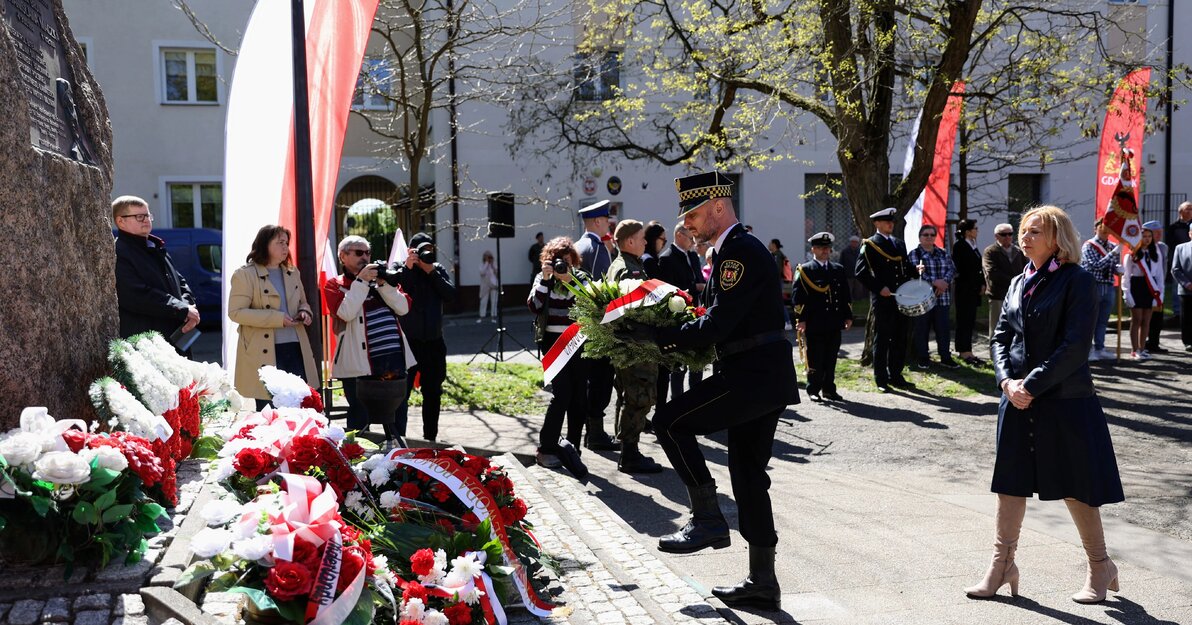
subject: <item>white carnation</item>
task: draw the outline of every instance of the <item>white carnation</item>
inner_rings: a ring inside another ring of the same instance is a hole
[[[404,603],[401,612],[401,620],[413,620],[421,623],[425,610],[424,602],[418,598],[412,598]]]
[[[271,536],[263,534],[259,534],[250,538],[238,540],[232,543],[231,548],[232,552],[239,557],[246,560],[255,561],[260,560],[272,554],[273,546],[273,540]]]
[[[220,482],[229,478],[237,472],[234,465],[234,458],[223,458],[214,462],[213,473],[211,479],[216,482]]]
[[[369,481],[375,486],[380,486],[388,482],[390,477],[389,468],[388,466],[380,466],[369,472]]]
[[[201,530],[192,537],[190,543],[190,549],[197,556],[201,558],[211,558],[227,550],[233,539],[233,534],[229,530],[209,527]]]
[[[479,575],[482,571],[482,566],[477,560],[473,552],[454,558],[451,563],[452,567],[452,572],[460,574],[464,580],[469,580]]]
[[[43,436],[30,432],[17,431],[13,430],[7,437],[0,441],[0,456],[4,457],[8,464],[15,466],[30,466],[41,456],[43,449]]]
[[[242,506],[233,501],[223,499],[219,499],[210,502],[201,510],[200,515],[209,526],[216,526],[223,525],[239,517],[243,511]]]
[[[147,408],[154,414],[159,416],[177,407],[179,387],[166,378],[145,356],[125,341],[123,349],[119,351],[119,355],[129,373],[134,380],[137,388]]]
[[[137,351],[144,355],[148,360],[154,364],[162,375],[174,385],[181,388],[190,386],[194,381],[193,371],[188,359],[182,356],[159,334],[154,333],[137,341],[134,345]]]
[[[323,433],[324,437],[330,441],[336,443],[342,442],[346,437],[346,432],[342,427],[335,425],[330,425]]]
[[[128,466],[128,461],[125,455],[115,448],[108,446],[103,446],[93,449],[82,449],[79,454],[82,459],[89,464],[93,458],[97,458],[97,467],[108,469],[118,472],[124,471]]]
[[[35,469],[32,475],[36,479],[47,481],[56,484],[66,484],[77,485],[89,482],[91,469],[90,465],[77,454],[67,451],[51,451],[43,455],[34,462]]]
[[[460,599],[465,603],[469,605],[474,605],[478,603],[480,599],[485,593],[475,586],[475,584],[471,584],[469,588],[460,594]]]
[[[367,507],[363,504],[363,494],[355,490],[348,493],[344,501],[344,505],[350,510],[359,515],[363,515],[367,511]]]
[[[272,404],[276,407],[287,407],[298,408],[311,392],[309,385],[300,377],[279,369],[273,366],[263,366],[258,371],[258,376],[272,397]]]
[[[429,610],[424,616],[422,622],[425,625],[449,625],[449,618],[444,614],[436,610]]]
[[[397,507],[400,501],[400,495],[395,491],[390,490],[381,493],[379,497],[379,503],[382,508],[389,510]]]

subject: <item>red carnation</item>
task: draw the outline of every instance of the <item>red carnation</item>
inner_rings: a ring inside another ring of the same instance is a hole
[[[411,557],[411,570],[415,575],[424,576],[428,575],[433,571],[435,558],[434,553],[428,548],[423,548],[415,552]]]
[[[694,309],[694,314],[697,318],[706,315],[707,309],[703,306],[696,306]]]
[[[345,456],[350,460],[362,457],[365,453],[364,447],[356,443],[347,443],[342,446],[341,450]]]
[[[321,548],[306,540],[301,538],[295,538],[291,562],[302,564],[310,570],[315,572],[319,569],[322,559],[322,552]]]
[[[472,621],[472,608],[464,603],[460,602],[447,607],[442,611],[449,620],[450,625],[469,625]]]
[[[462,466],[472,474],[478,477],[491,467],[491,463],[487,458],[480,456],[468,455],[462,464]]]
[[[406,482],[399,488],[399,494],[402,498],[409,499],[417,499],[421,494],[421,490],[417,484],[413,482]]]
[[[501,509],[502,519],[506,525],[511,525],[520,521],[524,518],[527,512],[527,507],[523,500],[515,498],[510,505]]]
[[[271,469],[273,464],[271,456],[258,449],[245,448],[236,454],[233,466],[240,474],[250,479],[254,479]]]
[[[310,387],[310,395],[303,399],[300,405],[300,408],[308,408],[313,409],[318,412],[324,412],[324,405],[320,393],[312,387]]]
[[[499,497],[505,495],[512,495],[513,489],[513,483],[505,474],[490,474],[490,478],[485,482],[485,486],[494,497]]]
[[[446,518],[441,517],[436,520],[436,524],[449,536],[455,534],[455,525],[451,520]]]
[[[402,619],[398,625],[422,625],[422,621],[418,620],[410,619]]]
[[[443,484],[435,482],[429,490],[429,494],[436,500],[441,503],[447,502],[451,498],[452,494],[449,488]]]
[[[279,561],[270,571],[264,582],[267,590],[275,599],[282,601],[289,601],[309,594],[313,583],[313,575],[307,567],[301,564],[291,562]]]
[[[337,592],[343,592],[356,577],[365,566],[367,562],[363,549],[354,545],[343,548],[340,576],[337,586]]]
[[[363,535],[361,531],[351,526],[345,524],[340,526],[340,536],[345,544],[355,544],[359,543]]]
[[[428,595],[427,589],[420,583],[416,581],[405,583],[402,595],[403,602],[407,602],[412,599],[421,599],[425,605]]]
[[[357,485],[357,479],[351,468],[346,466],[341,463],[339,463],[325,470],[326,476],[335,490],[341,495],[354,489]]]
[[[462,516],[461,519],[465,530],[469,532],[474,532],[480,524],[478,517],[473,512],[469,511]]]

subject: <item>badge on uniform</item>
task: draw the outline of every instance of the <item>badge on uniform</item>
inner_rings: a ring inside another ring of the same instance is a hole
[[[721,265],[719,280],[719,286],[725,290],[729,290],[739,283],[743,275],[745,268],[741,262],[734,260],[726,260]]]

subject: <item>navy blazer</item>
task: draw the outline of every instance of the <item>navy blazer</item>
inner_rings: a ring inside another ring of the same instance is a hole
[[[651,274],[651,277],[657,278],[693,294],[696,282],[695,274],[689,261],[688,254],[672,243],[659,254],[657,261],[657,274]]]
[[[1004,379],[1024,379],[1026,389],[1034,398],[1081,398],[1095,395],[1088,363],[1088,352],[1092,339],[1097,307],[1095,278],[1077,264],[1069,262],[1062,265],[1038,287],[1025,308],[1021,303],[1026,273],[1014,277],[1003,302],[1002,310],[992,341],[993,357],[996,373],[996,382],[999,389]]]

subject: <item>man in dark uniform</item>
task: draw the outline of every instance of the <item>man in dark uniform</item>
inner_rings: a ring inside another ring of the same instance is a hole
[[[715,485],[695,437],[727,429],[729,465],[733,493],[738,504],[740,532],[749,545],[749,576],[737,586],[715,588],[712,592],[728,605],[779,609],[780,591],[774,568],[777,539],[768,489],[771,482],[766,473],[778,419],[788,404],[798,403],[797,381],[790,342],[785,338],[782,296],[778,270],[767,248],[739,224],[731,199],[732,181],[716,171],[676,179],[681,216],[689,233],[714,244],[715,254],[706,294],[707,314],[680,327],[659,330],[656,338],[664,352],[714,344],[719,352],[713,375],[658,409],[653,421],[657,438],[687,488],[693,516],[682,529],[659,540],[660,551],[684,553],[730,545],[728,525],[718,505]]]
[[[853,320],[848,275],[843,266],[830,261],[834,236],[827,232],[819,232],[809,239],[814,260],[799,265],[795,273],[792,295],[792,303],[796,328],[804,340],[808,395],[814,401],[820,401],[821,397],[835,401],[844,401],[836,391],[835,368],[841,343],[841,331],[851,327]]]
[[[589,360],[588,397],[589,410],[584,442],[588,449],[602,451],[618,450],[619,446],[604,430],[604,414],[610,402],[614,385],[614,369],[607,358]],[[584,225],[585,232],[575,243],[575,248],[580,253],[582,270],[588,274],[600,278],[605,276],[611,264],[612,256],[602,239],[608,234],[609,200],[603,200],[582,208],[578,211]]]
[[[901,285],[918,277],[917,269],[910,263],[905,243],[893,236],[896,208],[887,208],[870,215],[877,233],[863,242],[856,264],[856,277],[871,293],[871,302],[875,323],[873,338],[873,363],[875,383],[882,392],[892,392],[891,385],[902,388],[914,388],[913,384],[903,377],[909,319],[898,310],[894,294]]]

